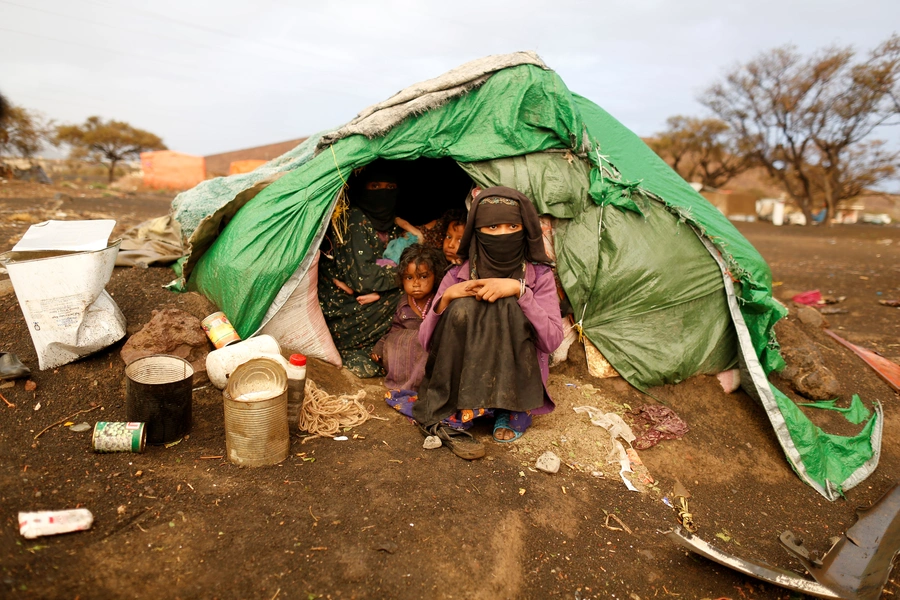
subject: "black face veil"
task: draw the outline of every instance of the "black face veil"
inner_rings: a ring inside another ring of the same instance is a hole
[[[398,195],[397,178],[390,170],[382,166],[370,165],[363,171],[359,188],[352,191],[352,204],[364,212],[377,231],[389,231],[394,225]]]
[[[476,198],[472,205],[458,254],[468,257],[476,277],[504,277],[521,278],[525,261],[550,264],[552,262],[545,253],[539,217],[533,204],[526,196],[511,188],[498,186],[483,190]],[[498,235],[482,234],[478,228],[504,223],[522,223],[523,230],[512,234]]]

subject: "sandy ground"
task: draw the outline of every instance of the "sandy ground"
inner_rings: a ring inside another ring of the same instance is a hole
[[[799,572],[803,568],[780,547],[777,536],[788,528],[819,552],[855,521],[855,507],[870,505],[891,487],[900,473],[898,396],[855,356],[791,315],[786,325],[809,335],[841,382],[841,403],[857,392],[868,403],[881,401],[885,412],[883,455],[877,472],[838,502],[829,502],[799,480],[785,460],[763,410],[742,392],[725,394],[714,377],[701,376],[642,395],[619,379],[591,379],[576,345],[567,362],[551,370],[550,389],[558,403],[557,412],[540,419],[518,444],[490,443],[488,428],[475,429],[488,446],[485,460],[465,463],[444,449],[424,451],[419,431],[382,402],[380,380],[363,380],[313,360],[308,376],[333,394],[365,390],[377,417],[354,430],[347,441],[292,439],[291,454],[281,465],[253,469],[236,467],[225,459],[222,395],[211,387],[194,390],[192,434],[173,448],[151,446],[142,454],[93,454],[89,434],[54,426],[35,442],[35,433],[80,410],[94,409],[75,420],[124,420],[125,378],[119,343],[91,357],[42,373],[15,297],[0,285],[0,350],[16,353],[32,370],[36,389],[27,392],[22,381],[0,391],[13,406],[0,405],[0,591],[10,598],[634,598],[798,598],[785,590],[743,576],[680,549],[659,533],[676,525],[674,514],[664,503],[678,480],[692,493],[690,504],[701,537],[727,552]],[[799,229],[744,222],[737,225],[772,265],[778,297],[787,303],[794,293],[811,289],[846,298],[839,306],[848,312],[826,316],[831,327],[849,340],[895,357],[900,356],[900,311],[880,305],[877,300],[900,297],[900,228],[861,226]],[[0,249],[11,247],[32,222],[50,218],[118,218],[117,232],[166,211],[170,197],[23,186],[0,188]],[[637,453],[645,466],[634,478],[641,491],[630,493],[608,461],[609,436],[571,409],[587,404],[618,413],[659,401],[671,407],[691,428],[686,436]],[[173,278],[168,268],[117,268],[107,288],[125,313],[130,335],[148,321],[154,308],[176,307],[203,318],[210,307],[202,297],[172,294],[160,287]],[[96,517],[92,530],[31,541],[18,536],[17,511],[70,508],[88,507]],[[535,471],[534,459],[547,449],[567,462],[555,476]],[[817,416],[823,427],[847,427],[829,416]],[[896,572],[883,597],[900,593]]]

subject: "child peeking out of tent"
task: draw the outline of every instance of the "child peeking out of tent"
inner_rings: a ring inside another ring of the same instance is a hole
[[[399,410],[407,409],[425,434],[439,437],[456,455],[469,460],[484,456],[484,446],[466,431],[477,417],[494,417],[494,440],[508,443],[521,437],[531,422],[533,415],[550,413],[554,406],[546,389],[549,355],[563,340],[563,327],[553,273],[544,249],[539,219],[533,203],[520,192],[504,186],[484,189],[472,203],[458,253],[468,260],[451,268],[444,277],[419,330],[419,339],[426,351],[430,352],[418,395],[392,392],[387,402]]]
[[[401,284],[405,293],[398,306],[389,331],[375,346],[373,359],[382,363],[386,370],[385,385],[389,390],[417,390],[424,374],[427,356],[418,339],[419,328],[430,307],[435,294],[436,285],[443,277],[447,264],[441,251],[435,248],[421,244],[415,244],[405,249],[400,259],[398,269]]]

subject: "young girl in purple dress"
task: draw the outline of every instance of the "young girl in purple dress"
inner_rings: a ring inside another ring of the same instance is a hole
[[[443,276],[447,263],[441,250],[422,244],[415,244],[406,248],[400,257],[398,268],[401,286],[406,294],[401,299],[388,332],[375,346],[373,358],[382,363],[386,370],[385,385],[389,390],[405,390],[414,393],[423,378],[427,356],[418,339],[419,328],[433,301],[437,284]]]

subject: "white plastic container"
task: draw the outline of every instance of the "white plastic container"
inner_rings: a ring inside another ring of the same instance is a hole
[[[33,539],[37,537],[86,530],[90,529],[93,521],[93,515],[87,508],[53,511],[19,512],[18,516],[19,520],[20,534],[27,539]]]
[[[207,371],[210,381],[219,389],[224,389],[228,382],[228,379],[237,367],[254,358],[272,358],[287,368],[287,362],[281,354],[280,346],[274,337],[267,335],[261,335],[243,341],[237,342],[211,352],[207,355],[206,364]]]
[[[772,217],[772,221],[773,225],[778,226],[782,226],[784,222],[785,207],[785,203],[782,201],[777,201],[773,206]]]
[[[289,359],[286,369],[286,373],[288,378],[288,394],[287,407],[288,421],[290,429],[294,430],[298,428],[299,417],[305,396],[306,370],[306,356],[302,354],[292,354]]]

